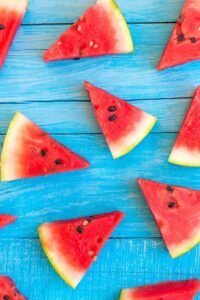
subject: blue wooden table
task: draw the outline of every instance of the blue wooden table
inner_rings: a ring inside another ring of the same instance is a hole
[[[171,259],[166,249],[144,199],[134,179],[140,176],[178,185],[183,185],[193,188],[200,188],[200,169],[186,168],[170,165],[167,160],[176,135],[195,89],[200,82],[200,62],[195,62],[158,73],[154,70],[171,32],[174,23],[185,0],[117,0],[130,26],[135,45],[135,54],[54,63],[46,65],[42,60],[42,54],[66,27],[77,19],[93,0],[31,0],[28,12],[14,42],[3,70],[0,74],[0,137],[2,142],[11,118],[16,111],[21,111],[60,141],[88,159],[92,165],[90,169],[77,172],[0,184],[0,210],[3,214],[8,212],[19,216],[18,221],[0,232],[0,273],[9,275],[16,281],[20,290],[32,300],[40,299],[47,300],[117,300],[121,288],[167,280],[200,277],[200,246],[195,247],[192,251],[175,260]],[[65,284],[54,271],[45,256],[38,241],[37,227],[41,222],[93,214],[121,209],[127,216],[114,233],[78,288],[74,291]],[[126,156],[116,161],[112,159],[94,116],[88,97],[83,87],[83,80],[88,80],[129,101],[157,116],[159,120],[153,131],[136,149]]]

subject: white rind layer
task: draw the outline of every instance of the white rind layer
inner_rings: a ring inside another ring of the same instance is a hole
[[[0,8],[2,9],[6,9],[10,11],[15,11],[19,13],[25,13],[26,10],[28,6],[28,0],[0,0]]]
[[[18,112],[17,112],[14,117],[10,124],[7,134],[5,138],[1,155],[1,180],[4,181],[8,181],[16,178],[16,174],[18,174],[18,170],[16,170],[16,166],[15,161],[10,159],[11,157],[15,157],[16,150],[18,138],[19,137],[22,130],[26,124],[30,122],[25,116]]]
[[[121,289],[120,300],[132,300],[136,297],[133,298],[133,289],[123,289],[122,291]]]
[[[195,228],[195,229],[192,233],[190,238],[189,238],[185,241],[178,245],[174,245],[174,248],[173,246],[169,248],[170,254],[173,257],[171,258],[176,258],[182,255],[187,252],[193,248],[198,244],[200,243],[200,226],[197,227],[199,228]]]
[[[184,166],[199,167],[200,167],[200,151],[198,150],[188,150],[188,148],[184,147],[178,147],[176,146],[173,148],[168,161],[171,163]]]
[[[119,158],[120,156],[124,155],[130,151],[142,141],[145,137],[151,130],[155,124],[157,120],[158,119],[149,114],[144,112],[144,115],[140,122],[135,126],[136,128],[131,132],[127,135],[121,138],[116,142],[114,143],[110,143],[109,141],[109,147],[112,154],[115,159]]]
[[[115,2],[114,0],[97,0],[97,6],[98,4],[102,7],[103,6],[108,13],[113,24],[113,28],[117,28],[116,33],[116,48],[119,52],[124,53],[129,53],[134,51],[134,48],[132,38],[127,24],[119,8]]]
[[[57,248],[56,250],[56,246],[54,243],[54,238],[52,235],[51,230],[48,229],[48,224],[44,224],[38,229],[39,235],[43,249],[52,265],[57,273],[58,273],[65,282],[73,288],[77,288],[76,287],[83,277],[85,273],[85,271],[84,270],[76,269],[69,263],[67,262],[67,258],[65,255],[63,258],[61,253]],[[45,245],[49,244],[49,241],[52,241],[51,249],[47,248]]]

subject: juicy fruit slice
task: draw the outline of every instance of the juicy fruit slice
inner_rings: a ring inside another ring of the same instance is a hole
[[[194,96],[187,114],[184,121],[169,158],[169,162],[179,165],[185,166],[196,167],[200,167],[200,87],[198,87]]]
[[[200,242],[200,191],[190,189],[182,187],[174,186],[169,185],[148,180],[138,179],[138,182],[143,192],[152,213],[160,230],[161,234],[172,257],[175,258],[190,250]]]
[[[176,300],[192,300],[198,292],[200,289],[200,281],[197,279],[189,279],[191,280],[178,281],[166,282],[157,284],[138,287],[130,289],[123,289],[121,293],[120,300]]]
[[[128,103],[116,97],[101,89],[94,86],[88,82],[85,82],[85,87],[89,93],[92,102],[96,117],[102,130],[111,152],[114,158],[118,158],[132,150],[135,146],[139,144],[151,130],[155,124],[157,120],[155,117]]]
[[[1,0],[0,3],[0,69],[3,65],[5,60],[8,53],[10,47],[18,29],[22,21],[28,6],[28,0]]]
[[[27,300],[27,298],[26,298],[20,294],[20,293],[17,289],[15,284],[14,283],[9,277],[0,275],[0,299],[7,300]]]
[[[1,156],[1,181],[7,181],[36,176],[46,175],[56,173],[71,171],[89,167],[89,163],[85,160],[64,146],[59,143],[25,116],[18,112],[15,115],[11,123],[5,139]]]
[[[156,69],[160,70],[171,67],[181,64],[200,59],[200,32],[199,28],[200,28],[199,24],[200,14],[200,2],[197,0],[186,0],[185,4],[179,16],[177,23],[174,28],[171,36],[167,46],[159,63]]]
[[[51,263],[55,269],[63,279],[67,283],[72,287],[75,288],[81,280],[90,266],[96,258],[102,248],[116,227],[125,215],[121,212],[113,212],[111,213],[103,214],[90,217],[86,217],[77,219],[43,224],[39,228],[39,234],[43,248]]]
[[[1,214],[0,215],[0,229],[1,229],[6,226],[15,222],[16,218],[17,217],[9,215]]]
[[[134,52],[133,51],[133,45],[131,36],[127,25],[116,3],[112,0],[98,0],[95,4],[88,9],[80,19],[65,32],[60,37],[44,54],[44,61],[48,62],[50,61],[75,58],[92,57],[104,55]]]

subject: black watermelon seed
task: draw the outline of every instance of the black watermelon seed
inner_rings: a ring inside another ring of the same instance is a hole
[[[92,217],[90,217],[86,219],[89,223],[92,221]]]
[[[44,157],[46,155],[47,151],[48,150],[42,149],[40,153],[42,154],[40,155]]]
[[[185,38],[184,34],[182,33],[178,35],[177,39],[179,42],[183,42]]]
[[[80,57],[75,57],[74,60],[80,60]]]
[[[172,187],[168,185],[166,188],[167,191],[172,192],[174,191],[173,187]]]
[[[109,106],[108,109],[109,112],[115,112],[117,109],[117,107],[115,106]]]
[[[78,226],[77,228],[77,232],[81,234],[82,234],[84,230],[82,226]]]
[[[8,295],[4,295],[3,298],[5,300],[10,300],[10,297]]]
[[[168,205],[169,208],[175,208],[177,206],[176,202],[169,202]]]
[[[194,37],[191,37],[190,40],[192,43],[196,43],[197,41],[198,40]]]
[[[55,162],[56,165],[61,165],[63,163],[61,159],[56,159]]]
[[[109,118],[109,121],[115,121],[117,119],[117,115],[113,114],[115,115],[111,115]]]
[[[6,28],[4,24],[0,24],[0,30],[5,30]]]

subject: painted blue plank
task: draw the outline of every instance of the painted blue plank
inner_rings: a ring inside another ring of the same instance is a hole
[[[51,23],[71,23],[78,19],[88,6],[96,2],[93,0],[80,0],[74,1],[52,0],[30,0],[29,10],[25,18],[24,23],[28,24]],[[175,21],[184,2],[184,0],[143,0],[141,4],[141,0],[128,1],[120,0],[115,0],[120,7],[123,12],[125,17],[128,22],[164,22]]]
[[[66,30],[71,26],[69,25],[52,24],[54,25],[43,25],[21,26],[13,43],[12,47],[12,51],[33,50],[43,50],[48,48],[52,43],[56,41],[59,36]],[[134,42],[136,48],[141,45],[165,45],[173,28],[174,24],[170,24],[139,24],[129,25]]]
[[[94,112],[90,102],[78,101],[74,101],[66,103],[67,102],[40,102],[40,105],[36,102],[31,102],[23,104],[0,104],[0,108],[1,112],[0,117],[0,134],[5,134],[12,118],[16,111],[20,111],[50,133],[58,134],[63,133],[100,133],[101,131],[95,118]],[[183,119],[191,100],[190,98],[186,99],[175,99],[157,100],[155,106],[155,100],[136,100],[130,101],[130,103],[156,116],[158,119],[157,125],[153,128],[153,132],[178,132]]]
[[[179,167],[169,164],[167,161],[175,136],[174,134],[150,134],[134,151],[118,160],[113,160],[102,135],[60,135],[56,136],[58,140],[86,158],[91,162],[91,168],[83,171],[17,181],[8,183],[0,183],[0,211],[3,213],[12,213],[19,216],[19,220],[11,227],[5,228],[1,233],[1,237],[29,237],[36,236],[36,228],[39,224],[48,220],[63,219],[116,210],[122,210],[127,214],[121,226],[115,232],[114,236],[119,237],[158,237],[159,233],[140,190],[136,182],[136,177],[141,177],[163,181],[170,184],[184,185],[193,188],[199,189],[199,183],[200,169]]]
[[[155,69],[171,31],[171,26],[162,24],[158,26],[146,25],[136,27],[136,50],[134,54],[112,56],[96,58],[86,59],[78,61],[66,61],[47,64],[43,63],[42,58],[43,51],[37,48],[45,49],[53,41],[55,37],[50,38],[52,29],[51,26],[40,27],[40,30],[36,29],[32,29],[32,33],[21,30],[10,53],[0,76],[1,83],[0,88],[1,102],[14,102],[68,100],[85,100],[89,98],[82,86],[82,82],[86,79],[116,94],[120,97],[127,99],[146,99],[184,97],[191,97],[196,87],[200,82],[199,80],[200,74],[199,61],[194,62],[158,73]],[[151,46],[149,36],[153,36]],[[26,40],[23,51],[23,39]],[[27,50],[34,47],[37,49],[34,50]],[[12,86],[12,90],[7,88]],[[132,28],[134,31],[134,24]]]
[[[199,61],[162,72],[157,72],[154,68],[161,54],[163,46],[159,46],[138,47],[134,55],[112,56],[93,59],[86,59],[79,61],[66,61],[49,64],[44,64],[41,60],[41,52],[36,51],[16,52],[11,52],[7,60],[5,67],[0,75],[1,84],[0,89],[1,101],[6,102],[35,101],[42,100],[46,101],[61,100],[80,100],[88,99],[88,96],[84,90],[82,84],[85,79],[125,99],[151,99],[160,98],[191,97],[196,87],[200,82],[200,63]]]
[[[166,280],[179,280],[200,277],[199,261],[200,253],[200,247],[197,247],[187,254],[175,260],[170,258],[160,239],[143,239],[109,240],[100,254],[97,260],[92,266],[85,277],[76,290],[73,290],[64,283],[55,272],[51,266],[43,253],[38,240],[8,240],[0,240],[0,260],[1,272],[10,276],[17,282],[18,286],[24,294],[28,296],[29,300],[41,299],[48,300],[56,300],[61,299],[72,300],[117,300],[121,288],[153,283]],[[200,295],[195,300],[200,299]]]

